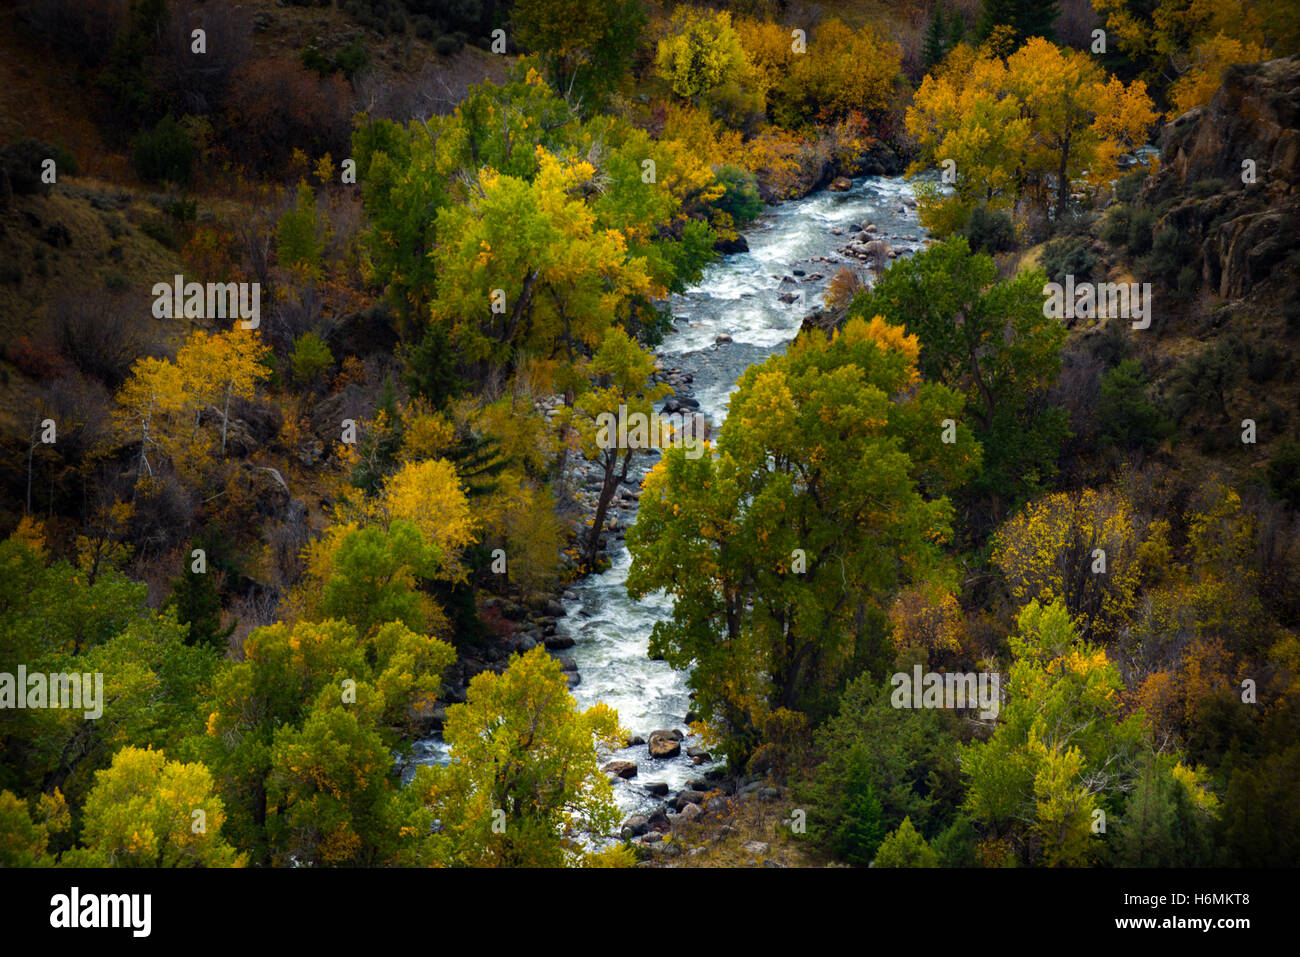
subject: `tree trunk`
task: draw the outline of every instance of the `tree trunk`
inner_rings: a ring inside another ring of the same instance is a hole
[[[223,414],[222,429],[221,433],[222,439],[221,452],[223,459],[226,455],[227,433],[230,401],[233,384],[233,380],[229,380],[227,386]]]
[[[618,463],[618,448],[607,450],[605,464],[605,474],[591,530],[585,550],[584,561],[589,567],[594,567],[600,539],[609,505],[618,482],[626,478],[633,451],[629,448],[624,456],[621,475],[616,476],[615,469]]]

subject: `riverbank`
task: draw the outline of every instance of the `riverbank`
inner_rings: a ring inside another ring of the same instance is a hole
[[[677,836],[720,813],[733,813],[752,802],[776,808],[785,796],[759,779],[731,779],[694,731],[688,676],[649,656],[649,637],[656,623],[672,615],[672,600],[659,594],[636,602],[627,597],[625,583],[631,560],[624,543],[625,531],[635,520],[642,480],[657,459],[657,453],[639,454],[627,479],[615,493],[603,547],[609,567],[571,582],[556,595],[528,607],[492,599],[487,604],[514,628],[512,634],[471,652],[457,666],[457,678],[466,682],[481,669],[501,670],[512,652],[528,650],[540,642],[560,661],[580,707],[602,701],[615,708],[631,736],[626,746],[601,757],[625,816],[627,833],[652,860],[675,860],[696,845]],[[658,379],[674,387],[673,402],[696,402],[714,429],[723,421],[731,392],[746,369],[787,348],[808,315],[816,312],[832,276],[845,265],[869,280],[869,266],[852,249],[865,225],[900,256],[920,247],[925,242],[912,203],[911,187],[902,179],[874,176],[857,179],[844,191],[823,190],[769,209],[746,233],[746,248],[709,265],[699,283],[668,302],[676,322],[657,353]],[[586,533],[602,479],[595,466],[571,455],[563,480],[575,507],[570,517],[575,531]],[[433,736],[417,743],[417,761],[446,760],[445,747]],[[560,401],[558,397],[542,402],[543,411],[556,412]]]

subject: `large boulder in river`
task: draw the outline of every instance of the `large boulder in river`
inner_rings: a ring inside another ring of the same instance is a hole
[[[733,239],[720,239],[716,241],[713,247],[715,251],[721,254],[731,254],[745,252],[749,252],[749,246],[744,236],[739,234]]]
[[[648,748],[651,756],[659,758],[668,758],[677,756],[681,750],[681,733],[674,730],[656,730],[651,733],[648,740]]]
[[[852,183],[848,177],[841,176],[833,179],[827,187],[828,190],[838,192],[845,192],[851,189]]]
[[[607,763],[601,770],[613,774],[619,778],[628,779],[635,777],[638,772],[638,767],[636,763],[630,761],[616,760]]]
[[[622,833],[624,837],[635,837],[643,835],[649,830],[651,825],[650,818],[645,815],[639,814],[634,814],[625,821],[622,826]]]

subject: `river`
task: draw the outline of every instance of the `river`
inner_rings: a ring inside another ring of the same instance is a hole
[[[714,424],[721,422],[736,381],[748,366],[784,349],[796,334],[805,315],[819,307],[828,282],[843,260],[837,252],[850,238],[849,225],[875,223],[875,236],[886,240],[902,255],[923,247],[925,234],[916,217],[911,186],[901,178],[871,177],[857,179],[846,193],[825,191],[769,209],[745,234],[750,251],[725,256],[708,267],[697,284],[671,300],[670,307],[677,321],[659,348],[661,367],[691,374],[695,398]],[[617,709],[622,727],[645,739],[656,729],[678,729],[686,736],[679,757],[653,759],[643,743],[601,757],[636,762],[639,774],[630,780],[615,779],[615,797],[625,814],[650,810],[662,800],[649,794],[646,784],[662,782],[674,793],[717,763],[694,764],[686,750],[701,743],[688,733],[685,717],[690,708],[686,674],[648,657],[649,638],[655,622],[671,615],[672,601],[663,594],[632,601],[624,589],[631,558],[620,536],[610,542],[611,567],[572,586],[564,595],[565,616],[557,622],[557,632],[573,637],[575,645],[563,653],[574,658],[582,681],[571,691],[581,708],[601,701]],[[447,761],[446,747],[436,736],[416,742],[416,763]],[[654,459],[644,455],[635,476],[638,483]],[[851,261],[865,278],[866,264]],[[835,262],[814,261],[819,256]]]

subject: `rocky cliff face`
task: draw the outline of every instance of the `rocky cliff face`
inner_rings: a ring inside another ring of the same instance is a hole
[[[1293,57],[1231,68],[1208,106],[1193,109],[1166,126],[1161,136],[1162,168],[1143,190],[1141,205],[1153,207],[1171,203],[1158,228],[1173,227],[1199,243],[1201,277],[1209,289],[1226,298],[1240,298],[1285,263],[1300,246],[1300,57]]]

